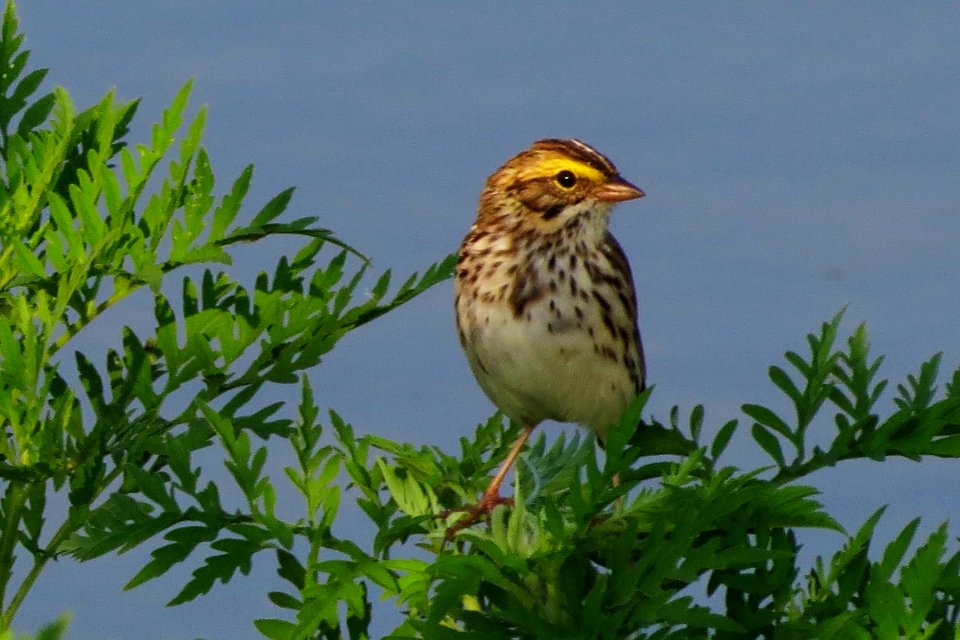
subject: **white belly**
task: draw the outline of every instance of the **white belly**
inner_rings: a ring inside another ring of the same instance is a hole
[[[582,424],[594,430],[602,438],[608,426],[616,422],[634,394],[634,387],[622,359],[615,359],[598,351],[598,340],[590,336],[585,327],[592,326],[598,335],[605,331],[598,311],[587,309],[579,327],[574,319],[549,324],[554,317],[544,299],[528,308],[529,317],[515,318],[508,305],[493,305],[483,308],[463,326],[464,336],[472,348],[467,349],[471,367],[480,385],[495,404],[509,417],[521,423],[534,424],[546,419]],[[572,308],[564,317],[573,318]]]

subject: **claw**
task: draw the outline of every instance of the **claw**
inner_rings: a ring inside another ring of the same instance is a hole
[[[473,525],[484,516],[489,516],[498,505],[507,505],[512,506],[514,503],[514,498],[510,497],[501,497],[498,492],[492,492],[487,491],[473,507],[461,509],[449,510],[445,511],[440,514],[444,518],[454,513],[461,512],[465,514],[462,518],[448,528],[445,534],[445,540],[451,540],[460,531]]]
[[[456,533],[474,524],[485,514],[489,515],[495,507],[501,504],[514,505],[514,498],[504,498],[499,495],[499,489],[505,477],[534,429],[536,424],[526,426],[518,439],[513,445],[507,457],[476,505],[469,508],[448,510],[441,513],[439,517],[444,518],[455,512],[465,512],[465,516],[447,529],[444,540],[451,540]]]

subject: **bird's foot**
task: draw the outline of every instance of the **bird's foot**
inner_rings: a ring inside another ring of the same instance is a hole
[[[440,517],[445,518],[454,513],[461,513],[465,515],[448,528],[445,535],[445,540],[451,540],[456,533],[474,524],[484,516],[490,514],[498,505],[513,505],[515,500],[511,497],[501,497],[498,491],[492,491],[488,490],[473,507],[448,510],[441,513]]]

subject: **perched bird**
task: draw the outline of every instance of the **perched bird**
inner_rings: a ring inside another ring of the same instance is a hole
[[[455,528],[466,527],[501,501],[498,488],[536,425],[548,419],[585,425],[603,442],[608,428],[616,422],[627,405],[644,388],[645,364],[637,322],[636,295],[627,257],[607,227],[614,204],[642,197],[645,192],[623,179],[608,158],[577,139],[550,139],[537,142],[511,159],[490,176],[480,197],[477,218],[461,245],[455,279],[455,307],[459,339],[479,385],[502,412],[525,428],[477,505]]]

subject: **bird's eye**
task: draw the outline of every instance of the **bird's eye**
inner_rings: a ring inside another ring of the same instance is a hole
[[[577,177],[572,171],[566,170],[562,170],[554,176],[554,181],[561,187],[565,189],[571,189],[577,184]]]

